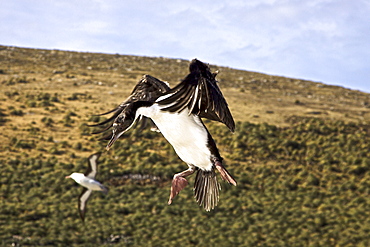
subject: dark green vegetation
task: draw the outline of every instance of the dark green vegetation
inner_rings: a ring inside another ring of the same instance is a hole
[[[134,129],[123,136],[110,151],[102,155],[98,177],[110,190],[107,196],[95,192],[89,202],[85,225],[81,222],[77,210],[77,200],[82,188],[64,177],[72,172],[85,172],[86,158],[94,152],[104,151],[105,142],[99,142],[86,125],[103,119],[90,115],[108,110],[125,99],[138,79],[145,73],[170,81],[172,85],[187,73],[187,62],[167,59],[24,49],[0,46],[0,173],[0,246],[10,246],[14,243],[23,246],[275,246],[370,246],[370,158],[368,154],[370,142],[368,94],[311,82],[220,68],[220,86],[237,121],[237,131],[233,135],[221,124],[205,121],[218,145],[227,167],[237,180],[239,186],[233,187],[223,182],[219,206],[211,212],[206,212],[196,204],[191,187],[194,177],[190,178],[190,185],[177,196],[171,206],[167,205],[171,180],[174,173],[184,170],[186,166],[178,157],[160,134],[146,130]]]

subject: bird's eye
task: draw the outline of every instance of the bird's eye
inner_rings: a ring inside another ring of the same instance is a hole
[[[122,123],[124,121],[125,117],[121,115],[122,116],[118,116],[115,122],[118,123]]]

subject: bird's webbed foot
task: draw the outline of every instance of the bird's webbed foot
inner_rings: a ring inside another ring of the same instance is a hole
[[[188,185],[188,182],[185,177],[190,175],[194,173],[195,172],[195,168],[193,167],[188,167],[190,168],[180,173],[174,175],[171,188],[170,197],[168,203],[170,205],[175,197],[179,194],[180,191]]]

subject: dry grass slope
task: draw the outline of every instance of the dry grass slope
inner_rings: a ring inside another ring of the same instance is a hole
[[[308,81],[281,77],[211,65],[212,70],[219,70],[219,83],[237,123],[236,134],[230,134],[222,124],[206,122],[224,157],[229,171],[236,176],[238,187],[232,187],[222,183],[220,207],[209,213],[203,211],[195,204],[190,186],[181,193],[171,206],[166,205],[172,175],[184,169],[186,165],[181,162],[161,135],[147,130],[141,131],[135,129],[126,134],[110,151],[102,156],[99,177],[111,190],[107,197],[96,193],[90,201],[85,226],[79,220],[77,210],[77,199],[81,188],[70,181],[64,181],[64,176],[74,171],[85,171],[86,158],[93,152],[104,151],[105,142],[98,142],[86,125],[103,119],[92,115],[107,111],[125,99],[142,75],[149,74],[175,85],[188,73],[188,61],[174,59],[34,49],[0,46],[0,165],[0,223],[0,241],[3,246],[15,245],[48,246],[82,246],[118,244],[122,246],[172,246],[176,245],[221,246],[370,246],[370,159],[368,153],[370,142],[370,94]]]

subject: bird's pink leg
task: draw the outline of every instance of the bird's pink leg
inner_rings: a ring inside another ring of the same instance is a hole
[[[175,196],[179,194],[180,191],[184,188],[185,188],[188,183],[188,181],[184,178],[194,173],[195,172],[195,168],[193,167],[188,167],[190,168],[180,173],[174,175],[171,188],[170,197],[168,203],[170,205],[175,197]]]
[[[234,185],[235,186],[237,185],[236,180],[233,178],[222,164],[220,161],[216,161],[215,164],[216,167],[219,172],[220,172],[222,179]]]

